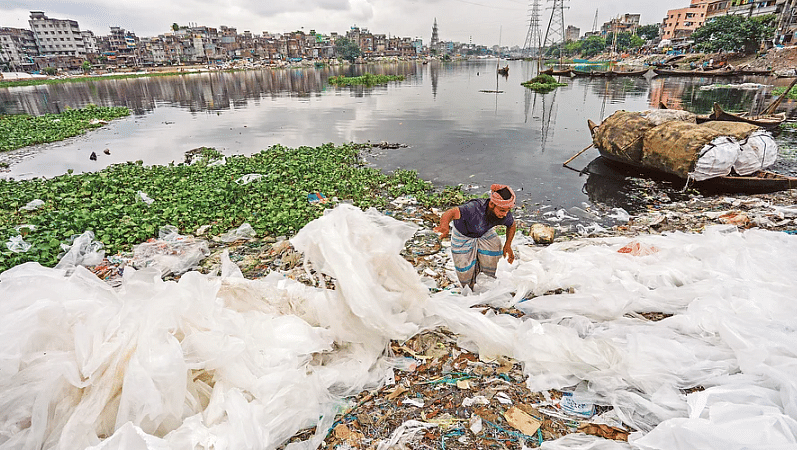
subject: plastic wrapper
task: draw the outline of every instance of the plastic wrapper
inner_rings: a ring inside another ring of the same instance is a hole
[[[63,269],[70,273],[77,265],[88,266],[92,266],[101,263],[104,257],[103,243],[95,240],[93,231],[86,231],[83,234],[71,237],[71,244],[61,244],[62,248],[65,252],[59,256],[59,261],[54,268],[59,269]]]
[[[31,244],[25,241],[21,235],[14,235],[16,236],[11,236],[5,245],[7,249],[15,253],[24,253],[28,251],[32,246]]]
[[[248,240],[252,239],[256,237],[256,232],[249,223],[244,223],[244,224],[221,235],[220,238],[223,242],[233,242],[239,240]]]
[[[444,326],[458,335],[458,343],[485,359],[506,354],[522,364],[532,391],[583,385],[578,394],[596,405],[612,405],[619,421],[637,430],[629,438],[632,448],[680,450],[700,448],[788,448],[797,438],[797,383],[793,375],[797,362],[797,306],[792,298],[797,286],[793,265],[797,237],[782,233],[715,226],[700,234],[639,235],[639,244],[660,250],[641,258],[618,253],[629,238],[582,239],[539,248],[519,248],[515,264],[499,263],[498,278],[468,296],[442,292],[430,296],[411,266],[399,254],[415,227],[378,214],[340,205],[306,227],[291,241],[313,268],[336,277],[337,290],[306,286],[275,272],[259,280],[246,280],[230,265],[219,277],[187,272],[177,281],[163,281],[155,268],[125,269],[122,286],[115,290],[79,265],[71,275],[28,262],[0,273],[0,428],[0,445],[9,448],[190,448],[239,449],[280,447],[300,430],[314,426],[317,432],[306,441],[288,444],[286,450],[316,449],[351,395],[383,385],[390,370],[405,367],[385,351],[390,340],[402,340],[421,330]],[[578,434],[542,444],[544,449],[626,449],[628,445]],[[377,447],[412,445],[412,438],[429,424],[407,422]],[[470,307],[483,302],[510,304],[527,313],[523,318]],[[648,321],[639,315],[648,311],[673,314],[664,320]]]
[[[32,211],[37,209],[44,205],[44,201],[43,201],[39,199],[34,199],[26,204],[25,206],[21,207],[20,206],[20,210]]]
[[[207,241],[188,236],[180,235],[175,227],[167,226],[159,230],[159,239],[151,239],[134,247],[132,264],[134,268],[156,267],[162,275],[171,274],[179,275],[193,268],[210,253]]]

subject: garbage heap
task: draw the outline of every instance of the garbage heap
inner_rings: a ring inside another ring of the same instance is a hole
[[[613,160],[646,169],[656,170],[682,178],[698,181],[733,174],[745,176],[767,168],[776,162],[778,147],[770,133],[754,125],[742,122],[710,121],[698,124],[696,115],[687,111],[671,110],[653,110],[640,112],[617,111],[593,129],[593,142],[603,156]]]

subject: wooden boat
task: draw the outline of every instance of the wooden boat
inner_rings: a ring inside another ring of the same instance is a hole
[[[761,193],[774,192],[797,188],[797,177],[790,177],[765,170],[761,170],[746,176],[741,176],[735,174],[715,177],[697,182],[672,172],[666,172],[655,166],[644,164],[645,158],[635,158],[633,152],[628,152],[624,149],[618,152],[607,151],[596,145],[601,156],[608,162],[623,170],[635,171],[650,175],[651,177],[684,183],[701,190],[716,192]],[[589,132],[594,136],[599,125],[588,119]]]
[[[509,71],[509,67],[508,65],[500,69],[499,67],[497,70],[498,74],[504,75],[508,75]]]
[[[713,111],[709,116],[709,120],[714,120],[740,122],[745,122],[762,128],[771,132],[777,130],[780,124],[784,122],[787,114],[783,113],[755,116],[749,116],[727,112],[722,109],[719,104],[714,103],[713,107]]]
[[[562,69],[557,69],[549,68],[540,72],[540,73],[555,76],[571,76],[572,73],[570,68]]]
[[[761,171],[749,176],[741,176],[733,175],[717,177],[697,182],[693,182],[688,186],[705,193],[732,193],[761,194],[781,191],[797,188],[797,178],[783,175],[768,171]],[[583,172],[604,177],[622,177],[643,175],[672,182],[677,185],[683,185],[686,181],[672,175],[607,157],[603,154],[589,163]]]
[[[654,73],[658,75],[667,76],[697,76],[696,72],[693,70],[685,70],[669,69],[653,68]]]
[[[578,76],[601,77],[610,77],[615,75],[615,73],[611,71],[597,71],[599,70],[592,71],[577,69],[570,69],[574,76]]]
[[[721,77],[738,75],[736,71],[723,69],[715,70],[688,70],[666,69],[654,68],[653,70],[657,75],[668,76],[699,76],[714,77],[721,76]]]
[[[645,68],[640,70],[626,71],[612,71],[613,75],[616,76],[642,76],[647,73],[650,69],[649,68]]]
[[[764,76],[768,76],[773,74],[773,70],[769,69],[738,69],[737,72],[740,75],[747,75]]]

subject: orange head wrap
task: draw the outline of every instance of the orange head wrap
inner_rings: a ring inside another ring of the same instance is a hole
[[[515,201],[516,197],[515,194],[509,186],[497,184],[493,184],[490,188],[492,192],[491,191],[490,201],[495,205],[504,208],[511,208],[515,206]],[[497,191],[503,189],[506,188],[510,192],[511,196],[509,199],[503,199]]]

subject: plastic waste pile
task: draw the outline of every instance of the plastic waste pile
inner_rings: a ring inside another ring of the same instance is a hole
[[[262,279],[247,281],[227,258],[218,277],[188,271],[177,281],[162,281],[160,268],[127,269],[120,287],[114,290],[80,265],[72,273],[27,262],[0,275],[0,448],[275,449],[300,430],[315,426],[316,432],[305,441],[287,444],[288,450],[317,448],[352,395],[382,386],[394,367],[407,365],[406,359],[388,356],[389,341],[403,341],[423,331],[444,327],[459,336],[457,345],[485,357],[509,356],[521,362],[531,390],[581,386],[577,395],[565,404],[587,415],[585,405],[609,405],[632,431],[626,444],[577,433],[542,445],[548,449],[581,448],[599,449],[792,448],[797,442],[797,352],[794,254],[797,250],[797,237],[783,233],[715,226],[700,234],[641,235],[634,238],[581,239],[540,248],[520,247],[512,267],[502,260],[496,280],[480,281],[474,293],[464,296],[445,291],[431,295],[409,263],[398,255],[417,227],[377,213],[341,205],[306,226],[290,242],[306,256],[308,273],[324,284],[320,272],[336,278],[336,290],[311,287],[273,273]],[[372,444],[379,449],[403,445],[437,424],[407,420],[388,440]],[[472,305],[512,306],[526,313],[522,318],[480,310]],[[653,310],[673,316],[651,322],[639,315]]]

